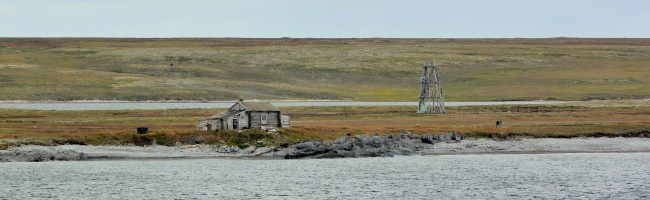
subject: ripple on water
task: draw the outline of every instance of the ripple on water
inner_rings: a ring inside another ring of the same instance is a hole
[[[232,159],[142,160],[22,163],[2,163],[0,174],[0,199],[23,199],[46,198],[64,199],[93,198],[107,199],[124,198],[128,199],[213,198],[225,198],[332,199],[336,198],[353,199],[391,198],[490,199],[574,198],[583,199],[644,199],[650,189],[650,172],[641,166],[650,166],[650,153],[595,153],[591,154],[486,155],[413,156],[407,157],[309,160],[242,160]]]

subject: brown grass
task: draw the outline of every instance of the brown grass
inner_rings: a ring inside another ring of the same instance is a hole
[[[137,111],[40,111],[9,109],[0,109],[0,139],[31,139],[51,141],[55,144],[68,143],[95,144],[147,144],[156,139],[158,144],[175,145],[177,141],[184,144],[193,143],[197,135],[202,138],[201,143],[242,146],[249,145],[275,145],[285,142],[294,143],[310,138],[330,140],[347,135],[368,134],[397,134],[404,129],[419,134],[438,134],[456,131],[468,136],[501,138],[517,136],[532,137],[574,137],[613,136],[642,137],[650,136],[650,100],[626,100],[622,101],[595,101],[564,105],[555,105],[535,106],[539,112],[513,112],[512,106],[483,106],[449,107],[446,114],[415,114],[415,107],[398,106],[390,107],[293,107],[283,108],[285,114],[292,116],[292,128],[280,130],[285,140],[279,141],[275,136],[261,132],[212,132],[194,131],[198,120],[218,112],[223,109],[188,109]],[[147,126],[152,131],[145,136],[136,134],[136,127]],[[504,128],[495,127],[495,120],[503,120]]]

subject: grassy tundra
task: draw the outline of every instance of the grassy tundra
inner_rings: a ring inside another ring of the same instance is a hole
[[[142,145],[153,144],[174,145],[178,142],[244,146],[253,145],[260,146],[293,143],[306,138],[318,138],[328,140],[346,135],[371,133],[386,134],[407,130],[417,133],[439,133],[458,131],[468,136],[503,138],[515,136],[542,137],[615,136],[648,136],[650,128],[650,105],[646,99],[650,98],[650,39],[590,39],[568,38],[540,39],[346,39],[246,39],[234,38],[212,39],[116,39],[94,38],[0,38],[0,100],[58,101],[81,100],[235,100],[239,98],[269,100],[331,99],[363,101],[417,101],[423,60],[437,59],[447,101],[556,100],[578,100],[607,99],[611,100],[567,105],[540,106],[536,113],[511,113],[511,106],[458,107],[448,108],[448,113],[441,115],[417,115],[413,107],[308,107],[282,108],[292,119],[292,129],[281,130],[282,137],[257,131],[241,133],[229,132],[194,132],[196,121],[223,110],[217,109],[192,109],[117,111],[41,111],[10,109],[0,109],[0,140],[0,150],[14,144],[133,144]],[[135,134],[135,127],[148,126],[153,132],[145,135]],[[494,128],[495,120],[504,120],[505,128]]]
[[[630,99],[650,98],[650,39],[589,39],[567,38],[539,39],[385,39],[381,38],[363,39],[247,39],[233,38],[211,39],[117,39],[95,38],[0,38],[0,100],[53,100],[58,101],[81,100],[233,100],[240,99],[331,99],[363,101],[417,101],[423,60],[437,59],[447,101],[549,100]]]

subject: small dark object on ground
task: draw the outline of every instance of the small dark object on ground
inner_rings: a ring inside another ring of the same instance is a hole
[[[141,134],[146,134],[148,131],[148,127],[138,127],[137,130],[138,133]]]

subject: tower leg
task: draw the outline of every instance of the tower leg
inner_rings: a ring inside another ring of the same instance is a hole
[[[427,108],[426,101],[424,99],[420,99],[417,113],[425,113],[427,112]]]

